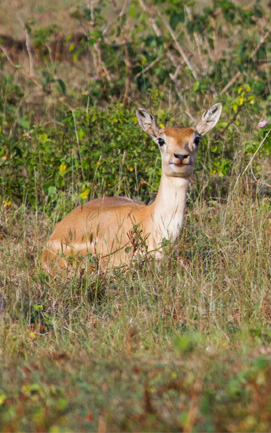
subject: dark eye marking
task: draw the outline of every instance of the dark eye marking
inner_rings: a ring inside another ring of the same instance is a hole
[[[197,136],[194,141],[194,143],[197,147],[198,146],[202,138],[202,136]]]
[[[165,142],[162,138],[158,138],[158,142],[159,146],[163,146],[165,143]]]

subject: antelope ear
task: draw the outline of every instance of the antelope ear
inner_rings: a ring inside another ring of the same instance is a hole
[[[142,108],[140,108],[136,110],[136,113],[138,121],[138,122],[143,131],[145,132],[153,138],[155,138],[159,136],[159,128],[154,117],[153,117],[151,113]]]
[[[211,108],[206,111],[205,111],[197,125],[195,129],[196,129],[197,133],[203,136],[204,135],[215,126],[219,119],[222,111],[222,103],[218,103],[214,105]]]

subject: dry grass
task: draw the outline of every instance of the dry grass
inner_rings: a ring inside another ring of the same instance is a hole
[[[40,267],[40,251],[50,228],[42,216],[20,209],[1,210],[1,295],[6,307],[1,315],[1,359],[3,378],[1,390],[4,399],[2,428],[8,431],[46,429],[96,430],[102,422],[108,431],[161,430],[183,429],[187,431],[212,428],[216,431],[267,431],[270,426],[268,396],[270,384],[267,378],[271,352],[270,245],[270,201],[263,197],[252,198],[238,191],[229,201],[209,203],[202,199],[189,206],[184,230],[178,251],[169,248],[163,260],[158,263],[151,261],[143,266],[134,265],[124,270],[107,273],[88,273],[80,276],[50,277],[43,274]],[[220,394],[224,396],[224,409],[219,404]],[[235,410],[229,403],[235,401]]]
[[[24,23],[33,21],[34,19],[37,28],[45,27],[52,23],[58,23],[60,27],[63,27],[63,30],[67,29],[71,32],[78,29],[74,21],[70,17],[69,11],[77,5],[83,4],[83,1],[65,0],[66,1],[60,0],[52,1],[50,0],[45,3],[42,1],[31,0],[27,1],[11,0],[8,4],[8,8],[6,3],[1,3],[0,8],[0,14],[1,34],[12,36],[15,39],[20,40],[25,38],[25,33],[23,27]]]

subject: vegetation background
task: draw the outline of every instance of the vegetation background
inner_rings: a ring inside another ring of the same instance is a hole
[[[266,1],[188,0],[99,0],[46,0],[10,0],[0,3],[0,361],[0,429],[4,432],[130,431],[211,432],[267,432],[271,430],[271,259],[271,165],[270,102],[271,32],[270,3]],[[91,256],[80,274],[49,277],[41,270],[40,253],[55,223],[78,204],[102,195],[126,195],[148,202],[155,196],[160,180],[160,159],[156,147],[136,126],[135,109],[139,105],[151,109],[161,125],[193,125],[204,110],[216,102],[223,102],[223,115],[214,132],[204,139],[198,154],[197,168],[189,193],[185,224],[179,246],[165,245],[165,257],[159,264],[147,257],[144,265],[134,263],[129,267],[102,274]]]

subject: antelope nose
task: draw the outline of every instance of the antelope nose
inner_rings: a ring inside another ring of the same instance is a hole
[[[178,159],[179,159],[179,160],[182,164],[184,160],[187,160],[183,163],[187,163],[185,164],[189,163],[189,154],[178,154],[174,153],[174,157]]]

